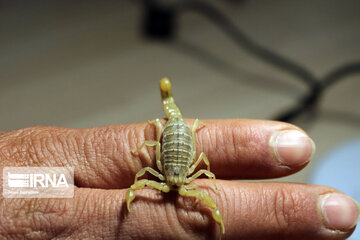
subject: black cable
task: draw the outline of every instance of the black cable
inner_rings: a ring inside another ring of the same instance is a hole
[[[243,82],[250,86],[258,88],[262,87],[262,88],[290,96],[293,96],[299,93],[298,88],[292,84],[287,82],[279,81],[278,79],[270,77],[269,75],[260,74],[252,71],[249,71],[226,61],[213,54],[200,46],[192,43],[183,39],[177,39],[173,40],[172,44],[168,46],[182,54],[186,54],[191,57],[197,60],[206,65],[212,69],[217,71],[226,76],[237,81],[241,80]]]
[[[298,106],[277,117],[277,120],[282,121],[286,121],[286,122],[290,121],[314,106],[318,101],[322,95],[325,90],[332,86],[337,82],[342,79],[348,76],[353,74],[360,73],[360,62],[356,62],[352,63],[346,64],[332,71],[328,74],[321,80],[319,81],[317,85],[313,87],[309,93],[303,97]]]
[[[323,89],[320,84],[317,84],[311,88],[309,92],[309,93],[302,97],[297,105],[291,109],[286,111],[273,119],[280,121],[288,122],[292,122],[300,115],[310,110],[311,110],[314,116],[315,116],[316,107],[317,107],[319,100],[322,94]]]
[[[322,79],[318,79],[309,71],[300,65],[268,49],[253,41],[229,19],[208,2],[197,0],[173,2],[165,8],[162,8],[161,1],[147,0],[145,6],[160,6],[158,9],[162,10],[160,15],[164,16],[163,12],[174,15],[181,11],[193,10],[205,16],[214,23],[232,39],[235,43],[260,59],[280,69],[290,73],[306,84],[309,88],[309,92],[303,96],[295,107],[275,118],[277,120],[290,122],[297,118],[300,115],[306,112],[316,113],[316,108],[324,90],[331,86],[336,82],[351,74],[360,72],[360,63],[358,62],[347,64],[331,72]]]
[[[311,87],[315,85],[317,81],[313,75],[307,70],[299,65],[288,59],[275,53],[268,49],[253,41],[242,31],[234,24],[223,14],[210,4],[211,3],[195,0],[197,1],[187,1],[180,5],[181,10],[193,10],[199,12],[205,16],[214,23],[218,25],[222,31],[229,35],[234,42],[260,59],[269,63],[280,69],[288,72],[294,75],[304,82],[307,86]]]
[[[360,72],[360,63],[358,62],[347,64],[333,71],[321,80],[315,78],[312,73],[311,73],[303,67],[288,59],[273,52],[253,41],[248,37],[231,21],[223,14],[210,4],[210,3],[198,0],[194,0],[183,2],[180,6],[180,10],[194,10],[202,14],[216,24],[237,44],[260,59],[282,70],[289,72],[305,83],[311,90],[301,98],[297,106],[276,117],[276,120],[290,122],[305,112],[310,111],[316,114],[316,108],[324,90],[346,76],[359,72]]]
[[[360,73],[360,62],[354,62],[352,63],[346,64],[332,71],[319,81],[317,85],[313,86],[310,92],[301,99],[299,104],[294,108],[277,117],[276,120],[288,122],[291,121],[301,114],[307,111],[312,108],[315,108],[317,103],[325,90],[332,86],[337,82],[342,79],[348,76],[353,74]]]
[[[331,72],[325,77],[323,79],[321,82],[323,88],[327,88],[329,87],[341,79],[345,78],[346,77],[355,73],[360,73],[360,62],[354,62],[342,66],[336,69]]]

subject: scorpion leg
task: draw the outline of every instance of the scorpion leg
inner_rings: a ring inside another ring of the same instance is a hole
[[[154,124],[155,123],[156,124],[157,134],[157,142],[161,143],[160,142],[162,129],[162,126],[160,122],[159,118],[155,119],[154,120],[148,121],[150,124]],[[156,158],[157,169],[158,168],[162,173],[162,165],[160,159],[160,145],[159,148],[157,147],[156,151],[159,152],[159,158]]]
[[[204,174],[208,177],[214,181],[214,185],[216,190],[219,190],[216,184],[216,180],[215,175],[211,172],[207,170],[203,169],[201,169],[192,176],[186,179],[185,182],[185,183],[189,183],[196,179],[197,178],[201,175]]]
[[[193,124],[192,129],[192,135],[193,143],[194,151],[193,149],[194,155],[195,156],[196,154],[196,140],[195,133],[199,123],[203,125],[205,125],[207,124],[203,122],[198,119],[197,118]]]
[[[152,180],[142,179],[133,184],[127,191],[126,194],[126,203],[128,211],[130,212],[130,206],[131,202],[135,199],[135,190],[139,190],[145,187],[146,186],[150,186],[163,192],[169,192],[170,190],[169,186],[162,182],[162,183],[157,182]]]
[[[207,193],[199,191],[200,190],[188,190],[186,187],[186,185],[183,185],[179,190],[179,194],[182,196],[194,197],[197,199],[203,200],[203,201],[206,205],[212,209],[212,216],[215,221],[219,224],[221,229],[221,233],[223,234],[225,233],[225,229],[221,213],[220,212],[220,211],[213,200]]]
[[[207,170],[210,171],[210,163],[204,152],[202,152],[199,156],[199,157],[195,163],[189,168],[189,172],[188,175],[192,174],[200,162],[203,160],[207,167]]]
[[[196,189],[199,187],[196,185],[184,185],[184,188],[188,190],[192,189]]]
[[[184,188],[187,190],[197,190],[198,188],[198,186],[196,185],[184,185]],[[199,200],[198,197],[197,199],[196,197],[195,204],[197,204]]]
[[[160,146],[160,142],[158,141],[145,141],[144,143],[139,146],[136,150],[132,150],[133,155],[134,154],[138,152],[142,148],[146,145],[147,146],[156,146],[156,163],[158,168],[162,173],[161,157]]]
[[[162,126],[160,122],[159,118],[156,119],[147,121],[149,122],[147,123],[153,124],[155,123],[156,124],[157,134],[157,141],[160,142],[161,134],[162,130]]]
[[[146,173],[144,172],[148,172],[156,177],[158,177],[161,181],[165,181],[165,179],[163,175],[152,168],[150,167],[146,167],[142,169],[136,174],[135,179],[135,183],[139,180],[137,179]]]

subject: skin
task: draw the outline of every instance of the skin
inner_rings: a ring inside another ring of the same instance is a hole
[[[135,174],[142,168],[148,166],[155,168],[155,149],[150,147],[142,149],[137,156],[130,153],[146,139],[155,139],[156,131],[154,126],[147,123],[133,124],[84,129],[76,129],[53,127],[35,127],[0,133],[0,163],[2,167],[19,166],[73,166],[75,170],[75,196],[71,199],[0,199],[0,238],[15,239],[103,239],[219,239],[220,235],[218,227],[211,217],[211,211],[201,202],[195,203],[193,199],[179,196],[176,192],[163,193],[150,188],[137,191],[131,213],[126,211],[125,196],[126,190],[134,181]],[[216,174],[219,193],[214,189],[212,180],[198,179],[193,182],[213,198],[223,215],[226,233],[221,239],[345,239],[353,230],[345,231],[331,231],[326,228],[319,213],[317,203],[319,196],[338,191],[329,187],[289,183],[253,183],[230,181],[232,179],[261,179],[285,176],[301,170],[307,163],[293,167],[284,167],[269,150],[268,142],[271,135],[276,131],[287,129],[299,129],[295,126],[279,122],[236,119],[232,120],[206,120],[207,125],[197,131],[197,153],[204,152],[208,156],[212,172]],[[194,120],[187,119],[191,127]],[[150,174],[144,177],[151,179]]]

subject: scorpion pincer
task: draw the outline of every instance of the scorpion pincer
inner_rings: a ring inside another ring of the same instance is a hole
[[[157,134],[157,141],[147,140],[136,149],[131,152],[136,153],[144,146],[156,147],[156,164],[159,172],[149,166],[142,169],[136,174],[134,184],[127,190],[126,197],[127,210],[130,212],[130,203],[135,199],[135,195],[134,191],[144,188],[146,186],[150,186],[163,192],[168,192],[175,189],[182,196],[195,197],[197,201],[202,200],[206,205],[212,209],[212,217],[219,225],[221,229],[221,233],[224,234],[225,230],[221,214],[213,199],[206,193],[198,190],[196,185],[186,185],[203,174],[213,180],[216,188],[215,175],[210,170],[210,164],[205,154],[202,152],[197,160],[193,163],[196,153],[195,132],[199,123],[205,125],[196,118],[191,130],[182,117],[181,113],[174,101],[170,82],[167,78],[163,78],[160,82],[160,88],[163,107],[168,119],[167,123],[165,124],[163,133],[162,144],[160,144],[162,128],[159,118],[148,122],[152,124],[156,124]],[[147,172],[158,178],[161,182],[145,179],[137,179],[142,176]],[[190,176],[202,160],[207,165],[207,170],[203,169]]]

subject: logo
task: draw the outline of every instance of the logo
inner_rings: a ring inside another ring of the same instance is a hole
[[[72,198],[74,193],[74,179],[73,168],[53,167],[5,167],[3,170],[3,196],[6,198]]]

